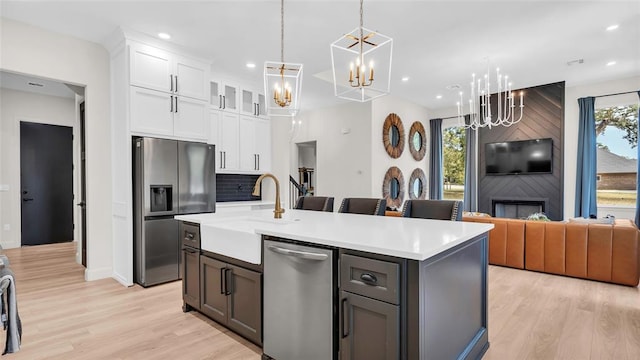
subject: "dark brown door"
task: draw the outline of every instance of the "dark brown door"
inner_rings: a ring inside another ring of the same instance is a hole
[[[81,231],[80,230],[81,238],[81,249],[82,265],[86,267],[87,265],[87,252],[86,211],[86,166],[85,147],[86,149],[85,140],[85,103],[83,102],[79,105],[80,115],[80,123],[79,127],[80,135],[80,170],[80,197],[78,205],[81,209],[81,219],[80,223]]]
[[[205,256],[200,256],[200,278],[201,282],[200,301],[200,309],[203,313],[219,323],[226,324],[227,320],[227,297],[228,289],[226,289],[226,283],[227,271],[226,264],[220,261],[209,258]]]
[[[71,127],[24,122],[20,122],[21,197],[21,219],[22,245],[37,245],[73,241],[73,149],[72,144],[73,136]]]
[[[200,310],[200,271],[199,258],[200,256],[198,250],[186,247],[182,249],[182,274],[183,296],[183,301],[187,304]]]
[[[399,337],[399,313],[398,306],[384,302],[342,291],[341,302],[341,333],[340,356],[341,360],[356,360],[360,359],[377,360],[396,359],[400,358]]]
[[[238,333],[260,345],[262,344],[262,336],[261,331],[262,327],[261,294],[262,274],[235,266],[227,264],[229,281],[227,285],[228,290],[228,327]]]

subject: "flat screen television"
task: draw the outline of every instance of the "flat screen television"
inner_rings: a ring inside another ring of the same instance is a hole
[[[539,174],[552,173],[553,142],[551,138],[514,141],[491,143],[485,144],[485,162],[487,175],[509,175],[532,174]]]

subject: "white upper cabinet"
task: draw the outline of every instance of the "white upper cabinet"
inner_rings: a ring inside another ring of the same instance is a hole
[[[173,135],[173,116],[174,96],[161,92],[133,86],[130,86],[130,103],[131,131],[137,133],[169,136]]]
[[[263,91],[260,91],[252,89],[243,88],[241,91],[240,113],[244,115],[253,116],[264,118],[267,118],[268,116],[266,108],[266,98]]]
[[[238,91],[238,87],[232,84],[214,80],[209,82],[210,90],[210,103],[212,108],[225,111],[238,113],[238,100],[239,96]]]
[[[136,134],[166,137],[174,137],[188,140],[207,141],[209,133],[209,107],[205,101],[177,96],[162,92],[130,85],[130,101],[131,131]]]
[[[209,65],[202,61],[134,41],[130,41],[129,45],[130,131],[138,135],[163,137],[197,141],[208,141],[210,131],[209,108]]]
[[[248,116],[241,116],[239,124],[240,143],[239,141],[240,170],[257,173],[263,173],[269,171],[271,167],[271,136],[271,121]]]
[[[208,80],[210,75],[209,65],[203,62],[140,43],[130,42],[130,85],[171,93],[176,95],[194,98],[202,100],[207,100],[209,96]]]
[[[209,105],[204,101],[185,97],[175,96],[174,120],[173,125],[173,135],[180,138],[199,140],[206,141],[210,132],[209,127],[210,123],[209,118]]]

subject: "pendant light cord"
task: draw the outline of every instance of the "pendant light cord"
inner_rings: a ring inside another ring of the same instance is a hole
[[[362,63],[364,59],[363,58],[363,10],[363,0],[360,0],[360,42],[360,62]],[[365,64],[360,64],[363,65]]]
[[[281,61],[284,65],[284,0],[281,0]]]

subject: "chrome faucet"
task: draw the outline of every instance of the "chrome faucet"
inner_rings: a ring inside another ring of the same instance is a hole
[[[273,174],[269,173],[265,173],[259,177],[256,181],[252,194],[254,196],[261,196],[261,190],[260,186],[262,181],[265,177],[269,177],[273,179],[275,183],[276,187],[274,218],[278,219],[282,218],[282,213],[285,212],[280,203],[280,185],[278,180]]]

